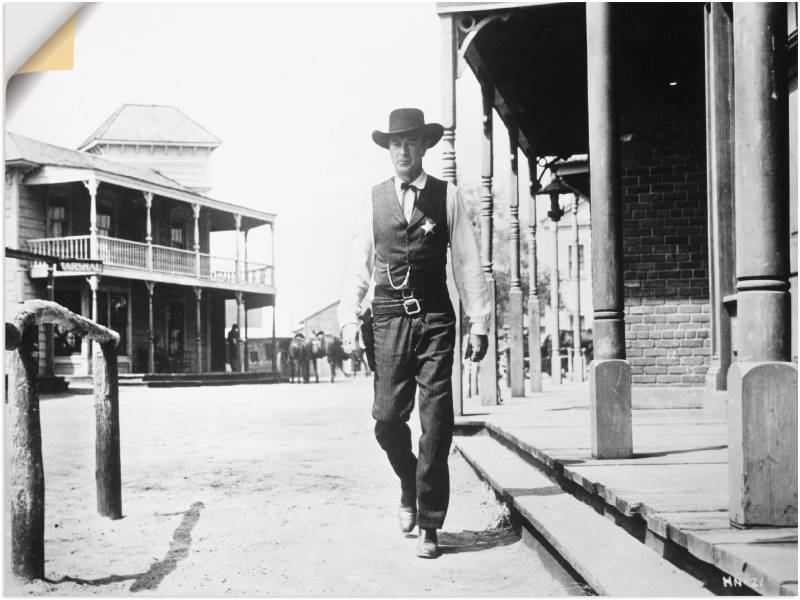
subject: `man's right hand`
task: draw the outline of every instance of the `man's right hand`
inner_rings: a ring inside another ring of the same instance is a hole
[[[347,323],[342,329],[342,345],[345,353],[350,354],[356,350],[357,336],[359,329],[359,325],[356,323]]]

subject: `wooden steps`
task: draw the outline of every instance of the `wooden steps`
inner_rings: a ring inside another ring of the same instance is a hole
[[[625,597],[638,596],[655,596],[689,597],[713,595],[701,582],[673,565],[645,546],[615,524],[564,490],[514,452],[488,435],[474,435],[455,438],[455,445],[464,457],[499,494],[532,525],[581,576],[599,594]]]
[[[664,556],[684,554],[698,576],[708,577],[712,567],[716,570],[717,587],[709,585],[715,593],[743,593],[749,589],[764,595],[797,595],[797,528],[755,528],[744,530],[732,528],[728,519],[728,454],[725,416],[706,411],[680,409],[633,411],[634,456],[628,459],[600,460],[592,458],[589,446],[590,434],[585,398],[544,396],[535,402],[529,399],[513,400],[501,407],[482,408],[482,414],[457,418],[458,427],[464,431],[485,431],[520,455],[533,460],[550,476],[575,485],[574,492],[617,511],[622,519],[637,524],[637,538],[646,537],[648,544]]]

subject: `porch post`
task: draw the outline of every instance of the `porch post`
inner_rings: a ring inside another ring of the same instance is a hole
[[[738,357],[728,371],[728,408],[730,497],[729,518],[737,526],[797,526],[797,365],[791,362],[791,315],[789,289],[789,185],[787,52],[787,5],[776,3],[735,4],[733,14],[734,63],[735,201],[737,302]]]
[[[90,254],[89,258],[95,260],[99,258],[99,253],[97,233],[97,204],[96,200],[98,185],[96,178],[92,177],[83,183],[90,195],[90,243],[89,250]]]
[[[492,188],[493,168],[493,101],[494,89],[492,83],[482,82],[481,87],[483,106],[482,174],[481,182],[481,260],[490,295],[490,317],[488,337],[488,350],[480,366],[479,392],[482,405],[494,405],[498,403],[497,355],[496,302],[496,282],[493,270],[493,196]]]
[[[244,323],[244,327],[241,331],[242,355],[242,371],[245,372],[249,371],[249,358],[248,349],[249,345],[248,340],[248,319],[246,298],[242,292],[242,307]]]
[[[98,314],[97,293],[99,285],[99,275],[91,275],[86,279],[89,285],[91,296],[90,301],[91,313],[91,320],[98,323]],[[87,346],[87,367],[88,373],[93,374],[93,345],[95,342],[87,338],[84,338],[84,342]]]
[[[574,198],[571,212],[572,218],[574,245],[574,272],[573,279],[575,288],[574,295],[575,309],[573,327],[573,381],[579,383],[584,381],[583,364],[581,350],[581,328],[580,324],[581,314],[580,266],[580,239],[578,217],[578,206],[579,198],[578,194],[574,194]]]
[[[270,223],[270,242],[271,246],[270,259],[270,283],[273,287],[275,284],[275,262],[274,251],[275,253],[274,236],[275,231],[274,228],[274,223]]]
[[[243,232],[243,249],[244,259],[243,276],[242,281],[247,282],[248,280],[248,237],[249,229],[245,229]]]
[[[239,358],[239,370],[243,372],[243,359],[241,349],[242,324],[241,323],[241,311],[243,300],[243,294],[240,290],[235,292],[236,306],[236,320],[237,328],[239,331],[239,339],[237,342],[237,347]],[[232,369],[233,365],[231,365]]]
[[[550,335],[551,339],[551,383],[556,386],[562,384],[560,345],[560,279],[558,255],[559,251],[558,224],[564,212],[560,207],[558,193],[550,193],[551,209],[548,214],[551,220],[550,225],[552,232],[551,240],[552,244],[551,250],[552,254],[551,271],[550,275],[551,303]]]
[[[723,299],[735,293],[735,235],[733,185],[734,178],[733,83],[733,34],[730,8],[723,3],[711,2],[705,5],[706,101],[707,176],[708,186],[709,286],[711,322],[711,363],[706,378],[706,388],[711,391],[727,390],[727,373],[732,359],[730,314]]]
[[[277,355],[276,332],[275,302],[275,298],[273,295],[272,314],[272,346],[273,350],[272,355],[272,372],[275,373],[277,372]]]
[[[590,171],[592,243],[592,271],[594,339],[595,356],[590,371],[590,406],[592,453],[594,458],[619,458],[632,456],[631,393],[630,367],[625,358],[625,339],[622,242],[622,199],[615,68],[613,25],[615,5],[604,3],[586,4],[589,144],[591,167]]]
[[[521,286],[520,269],[520,235],[519,212],[518,169],[518,130],[515,125],[508,128],[510,151],[509,158],[510,162],[509,199],[510,220],[509,229],[510,251],[510,283],[508,312],[509,316],[509,365],[511,397],[525,397],[524,372],[524,335],[523,294]]]
[[[530,176],[529,203],[528,271],[529,279],[528,314],[529,381],[530,391],[534,393],[541,392],[541,373],[540,302],[538,294],[537,232],[537,226],[536,193],[538,189],[537,168],[535,151],[528,159]]]
[[[154,282],[145,282],[148,293],[148,338],[149,344],[148,367],[148,373],[151,374],[155,372],[155,367],[154,354],[155,350],[154,329],[153,295],[154,293]]]
[[[456,33],[454,20],[451,15],[440,16],[442,31],[441,39],[442,97],[442,123],[444,130],[441,143],[442,151],[442,178],[457,187],[457,169],[455,148],[456,120]],[[447,279],[449,294],[456,318],[453,368],[451,377],[454,413],[457,416],[463,415],[463,336],[462,309],[454,279],[452,268],[452,257],[448,255],[447,268]]]
[[[196,333],[197,355],[197,359],[198,371],[199,373],[203,371],[202,351],[202,340],[201,317],[201,301],[203,288],[198,286],[193,287],[196,299]]]
[[[199,219],[200,213],[200,207],[199,203],[194,203],[192,206],[194,218],[194,241],[195,263],[195,270],[196,278],[199,279],[201,275],[200,254]]]
[[[240,244],[241,222],[242,218],[240,214],[234,214],[235,226],[235,253],[235,281],[238,282],[240,281]]]
[[[45,334],[46,340],[45,355],[46,375],[50,376],[54,376],[54,325],[50,323],[45,324]],[[47,297],[49,301],[54,302],[55,273],[56,267],[55,263],[50,262],[47,266],[48,275],[47,284]]]
[[[145,239],[147,246],[146,252],[147,256],[147,269],[152,272],[153,268],[152,227],[151,215],[151,211],[153,198],[153,194],[150,192],[143,192],[146,206],[146,237]]]

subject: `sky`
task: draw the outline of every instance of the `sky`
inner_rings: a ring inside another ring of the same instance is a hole
[[[277,214],[275,241],[278,335],[287,334],[300,320],[337,299],[355,214],[374,184],[393,175],[387,152],[373,143],[369,134],[375,129],[386,130],[391,109],[407,106],[421,107],[430,122],[442,118],[441,27],[434,3],[174,3],[100,3],[84,7],[78,17],[73,70],[16,76],[23,100],[13,104],[6,114],[6,130],[74,149],[124,102],[175,105],[223,141],[210,158],[210,197]],[[457,124],[456,147],[460,185],[475,186],[480,182],[481,101],[478,86],[468,67],[457,83]],[[503,196],[508,188],[507,133],[495,115],[495,193]],[[253,261],[269,259],[268,235],[252,237],[248,254]],[[434,147],[425,158],[426,172],[441,176],[441,147]],[[526,168],[521,168],[520,193],[527,191]]]

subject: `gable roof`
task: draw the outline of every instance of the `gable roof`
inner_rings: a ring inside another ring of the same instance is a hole
[[[218,146],[222,141],[174,106],[139,104],[124,104],[109,117],[79,146],[78,150],[85,150],[99,142],[113,142],[203,145]]]
[[[143,181],[188,192],[192,191],[176,181],[165,176],[159,172],[145,167],[140,167],[106,159],[96,155],[57,146],[10,132],[6,132],[5,139],[5,163],[19,163],[35,165],[49,165],[66,167],[91,169],[133,178]]]

